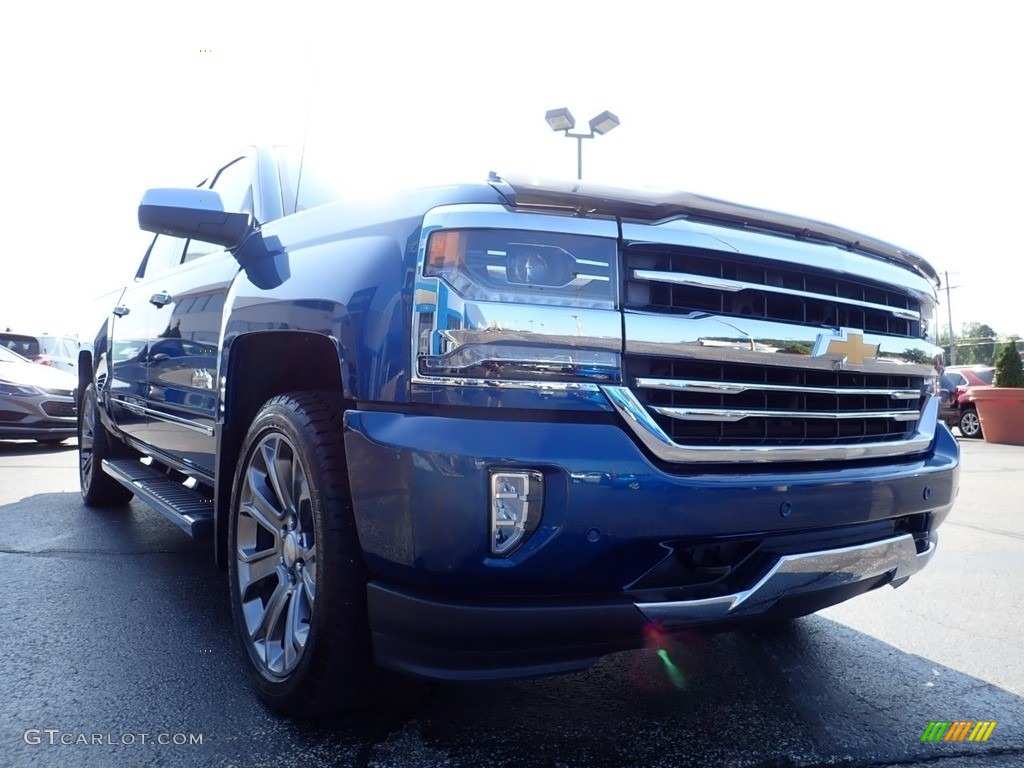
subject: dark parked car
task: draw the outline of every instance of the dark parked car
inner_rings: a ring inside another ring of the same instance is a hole
[[[73,376],[62,371],[38,365],[0,345],[0,439],[33,439],[45,443],[57,443],[76,434],[76,419],[77,415],[74,392],[77,382]]]
[[[940,416],[950,428],[957,426],[964,438],[982,438],[981,426],[974,403],[965,390],[970,386],[989,386],[993,384],[994,368],[990,366],[954,366],[945,369],[941,378],[943,398]]]

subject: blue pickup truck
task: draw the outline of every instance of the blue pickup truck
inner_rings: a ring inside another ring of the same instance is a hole
[[[139,206],[139,224],[156,238],[80,356],[78,397],[81,489],[85,505],[124,507],[134,495],[195,537],[212,539],[214,556],[229,574],[232,614],[258,691],[271,706],[293,716],[356,707],[368,700],[381,667],[438,680],[482,680],[542,675],[583,669],[605,654],[641,647],[647,635],[779,621],[806,614],[884,585],[898,586],[929,562],[958,487],[958,446],[938,415],[935,269],[913,253],[831,225],[698,196],[494,175],[477,184],[434,187],[373,199],[331,201],[327,186],[290,149],[248,148],[195,189],[150,189]]]

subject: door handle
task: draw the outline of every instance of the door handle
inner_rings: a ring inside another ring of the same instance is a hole
[[[113,314],[118,317],[124,317],[130,313],[130,307],[123,305],[118,305],[113,310]]]
[[[162,307],[170,303],[174,299],[169,293],[157,293],[150,297],[150,303],[158,307]]]

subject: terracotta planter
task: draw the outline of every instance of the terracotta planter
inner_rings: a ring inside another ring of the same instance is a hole
[[[972,387],[967,390],[976,405],[984,439],[988,442],[1024,446],[1024,388]]]

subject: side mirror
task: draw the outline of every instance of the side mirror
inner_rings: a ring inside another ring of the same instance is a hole
[[[251,218],[248,213],[225,212],[220,196],[216,191],[197,188],[161,188],[146,191],[138,210],[139,227],[145,231],[208,242],[231,249],[240,245],[251,231]]]

